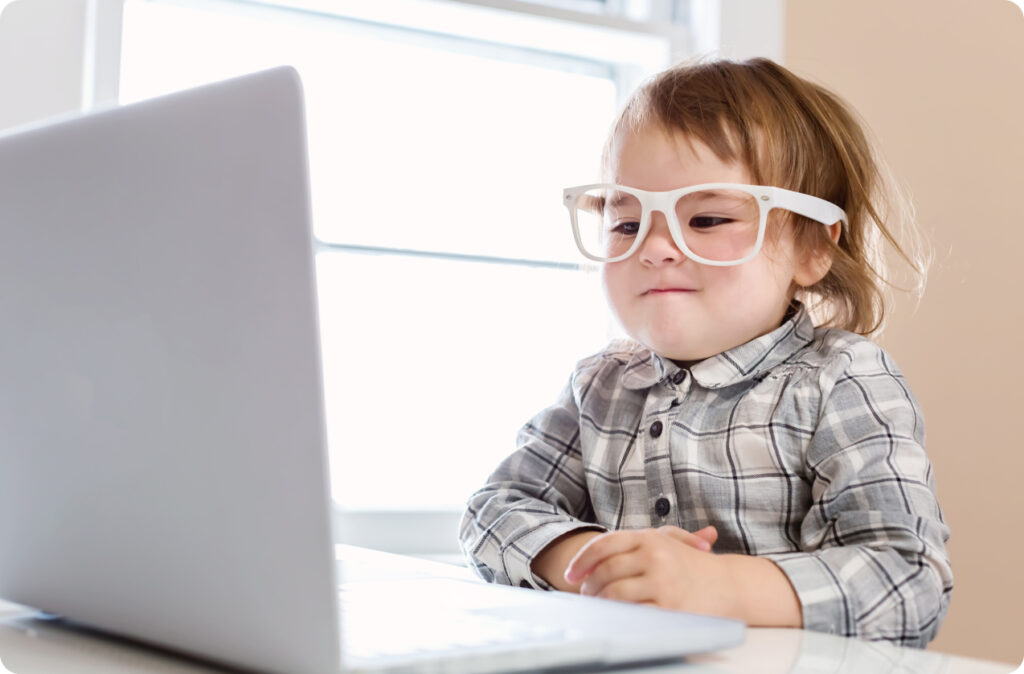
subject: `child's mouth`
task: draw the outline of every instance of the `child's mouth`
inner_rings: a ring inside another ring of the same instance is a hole
[[[683,293],[694,292],[694,289],[684,288],[653,288],[644,292],[643,295],[653,295],[675,293]]]

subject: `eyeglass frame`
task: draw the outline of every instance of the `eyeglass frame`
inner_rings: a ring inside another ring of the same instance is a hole
[[[598,183],[565,188],[563,192],[563,201],[569,211],[574,238],[579,251],[586,257],[596,262],[608,263],[621,261],[633,255],[640,247],[650,231],[653,212],[658,211],[665,216],[673,242],[687,258],[699,263],[711,266],[736,266],[753,259],[761,250],[767,223],[767,215],[772,209],[781,208],[806,217],[827,226],[840,222],[849,227],[848,218],[844,210],[833,203],[818,197],[778,187],[725,183],[711,183],[695,185],[666,191],[650,191],[609,183]],[[759,207],[759,227],[755,245],[751,253],[741,259],[733,261],[711,260],[695,254],[686,244],[674,206],[685,195],[703,190],[730,189],[742,191],[754,197]],[[631,246],[626,253],[612,258],[601,257],[588,253],[584,247],[577,220],[576,200],[587,191],[609,188],[627,193],[637,198],[641,206],[639,229]]]

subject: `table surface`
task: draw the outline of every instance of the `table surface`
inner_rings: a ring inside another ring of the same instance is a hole
[[[839,673],[990,674],[1007,674],[1016,670],[1017,665],[980,660],[801,630],[749,628],[744,644],[733,649],[690,657],[683,661],[642,668],[627,668],[619,671],[665,674],[676,671],[682,674],[741,673]],[[0,673],[41,674],[208,674],[225,671],[185,657],[45,619],[27,608],[0,602]],[[363,556],[373,574],[387,574],[405,567],[414,567],[432,575],[463,577],[470,572],[461,567],[340,546],[350,558]]]

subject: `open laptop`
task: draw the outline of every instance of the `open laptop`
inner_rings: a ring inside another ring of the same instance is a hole
[[[396,578],[337,586],[331,527],[301,82],[293,69],[279,68],[143,102],[0,135],[0,596],[91,627],[246,670],[287,674],[325,674],[344,671],[507,671],[661,660],[738,644],[745,633],[741,623],[562,594],[493,586],[455,578]]]

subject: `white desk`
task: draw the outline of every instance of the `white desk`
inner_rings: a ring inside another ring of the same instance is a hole
[[[800,630],[749,629],[745,643],[740,647],[716,653],[690,657],[684,662],[621,671],[649,674],[697,674],[757,672],[761,674],[807,673],[851,674],[865,672],[872,674],[1010,674],[1016,666],[833,636]],[[36,618],[34,613],[20,607],[0,604],[0,673],[37,674],[212,674],[223,670],[175,655]],[[470,572],[463,568],[373,552],[364,568],[377,579],[400,567],[422,566],[429,575],[437,575],[439,568],[446,576],[463,577]]]

